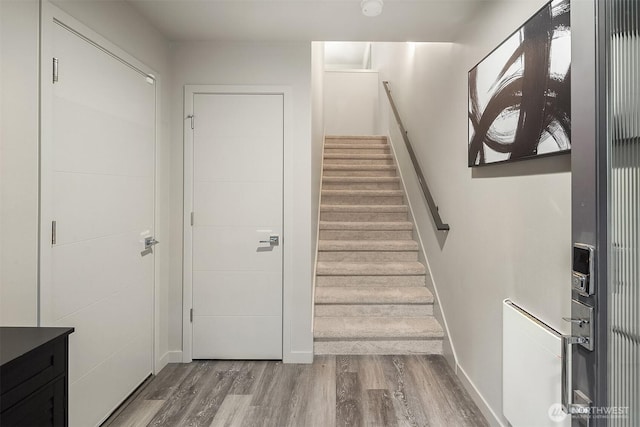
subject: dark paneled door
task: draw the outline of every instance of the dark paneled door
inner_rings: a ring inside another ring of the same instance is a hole
[[[574,259],[571,287],[572,299],[572,334],[563,341],[571,359],[570,383],[566,382],[563,392],[565,410],[573,414],[573,426],[640,426],[640,24],[640,0],[579,0],[572,3],[572,126],[572,228]]]

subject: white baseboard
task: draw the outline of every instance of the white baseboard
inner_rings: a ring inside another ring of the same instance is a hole
[[[486,419],[490,426],[495,427],[508,427],[502,420],[502,417],[499,417],[488,404],[475,385],[470,379],[462,367],[458,363],[456,371],[456,374],[467,391]]]
[[[160,359],[159,363],[159,367],[158,371],[160,370],[169,363],[182,363],[182,351],[177,350],[179,351],[169,351],[164,354]]]
[[[154,375],[157,375],[169,362],[169,352],[167,352],[158,359],[156,361],[154,368]]]
[[[283,355],[283,363],[288,364],[309,364],[313,363],[313,351],[293,351]]]
[[[179,351],[169,351],[168,354],[168,359],[169,363],[182,363],[183,357],[182,351],[178,350]]]
[[[294,351],[284,355],[283,359],[283,363],[298,364],[309,364],[313,363],[313,354],[311,351],[297,352]],[[158,371],[160,370],[169,363],[183,363],[183,356],[182,351],[169,351],[160,358],[159,367]]]

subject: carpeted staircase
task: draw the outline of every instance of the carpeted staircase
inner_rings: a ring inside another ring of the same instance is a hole
[[[408,208],[394,161],[386,137],[370,136],[329,136],[325,138],[315,299],[314,354],[433,354],[442,352],[443,329],[433,316],[434,298],[425,285],[428,278],[425,266],[418,259],[418,245],[413,236],[413,223],[409,220]]]

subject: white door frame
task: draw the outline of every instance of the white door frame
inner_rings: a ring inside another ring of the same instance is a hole
[[[155,77],[155,120],[154,169],[154,235],[158,241],[162,242],[166,240],[160,233],[158,225],[160,208],[158,186],[158,136],[160,132],[159,101],[161,78],[157,72],[95,32],[46,0],[41,0],[40,68],[40,131],[39,154],[39,203],[38,282],[38,325],[41,325],[42,317],[41,294],[43,290],[42,282],[49,279],[43,277],[43,272],[51,271],[52,263],[50,252],[42,249],[51,241],[50,219],[53,211],[53,202],[47,196],[52,194],[53,154],[53,115],[50,107],[53,100],[52,76],[53,36],[54,29],[58,22],[75,32],[118,60],[138,69],[141,73]],[[159,304],[160,266],[156,260],[157,254],[154,255],[153,302],[152,362],[153,374],[157,374],[164,366],[159,347],[160,339],[160,308]]]
[[[293,113],[292,104],[291,87],[285,86],[184,85],[184,209],[183,218],[184,234],[183,257],[183,363],[192,362],[192,325],[190,315],[193,294],[192,271],[192,240],[191,213],[193,209],[193,133],[190,116],[194,115],[193,106],[194,96],[198,94],[277,94],[283,96],[284,111],[283,118],[284,151],[283,176],[283,234],[280,238],[283,252],[283,303],[282,307],[283,325],[282,333],[283,351],[283,362],[293,362],[295,357],[291,350],[291,329],[293,263],[292,252],[287,246],[288,238],[292,236],[293,222],[293,167],[292,121]],[[197,116],[193,119],[197,123]]]

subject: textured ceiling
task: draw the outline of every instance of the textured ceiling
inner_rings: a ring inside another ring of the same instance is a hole
[[[126,0],[144,16],[171,41],[196,41],[213,40],[238,41],[454,41],[465,23],[472,19],[483,3],[478,0],[386,0],[381,16],[371,18],[362,16],[359,0],[230,0]]]

